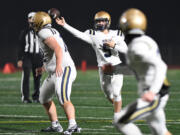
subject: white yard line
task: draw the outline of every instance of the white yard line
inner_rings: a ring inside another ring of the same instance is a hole
[[[7,118],[11,117],[16,118],[47,118],[47,116],[40,116],[26,115],[0,115],[0,117],[4,117]],[[77,119],[89,119],[92,120],[90,119],[95,120],[112,120],[112,118],[96,117],[77,117]],[[60,118],[67,118],[65,117],[57,117]]]
[[[27,104],[29,105],[23,104],[13,104],[15,105],[11,104],[1,104],[0,107],[19,107],[30,108],[28,107],[35,108],[42,108],[42,105],[39,105],[35,104],[37,105],[31,104],[33,105]],[[111,109],[114,107],[109,107],[95,106],[76,106],[75,104],[75,108],[90,109]],[[175,111],[179,111],[180,109],[180,108],[167,108],[169,109],[164,109],[166,110]],[[57,106],[57,108],[60,108],[60,106]]]
[[[32,133],[0,133],[0,135],[36,135],[38,134]]]
[[[26,115],[0,115],[0,117],[9,118],[9,117],[18,118],[47,118],[47,116],[40,116]],[[108,117],[110,118],[100,117],[77,117],[77,119],[82,119],[97,120],[112,120],[112,118]],[[167,120],[165,121],[169,124],[180,124],[180,119],[176,119],[178,120]],[[138,120],[140,121],[136,121],[139,122],[145,122],[142,120]],[[145,125],[142,123],[137,123],[140,125]],[[57,117],[60,118],[67,118],[65,117]],[[0,122],[1,124],[1,120]],[[41,122],[40,120],[39,122]],[[44,122],[43,120],[42,122]],[[47,122],[46,120],[45,122]]]

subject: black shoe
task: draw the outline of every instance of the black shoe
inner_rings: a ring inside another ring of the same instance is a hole
[[[23,99],[23,103],[31,103],[33,102],[29,99],[25,99],[24,101]]]
[[[61,125],[56,126],[58,127],[52,127],[52,126],[45,129],[42,129],[41,132],[57,132],[62,133],[63,131],[63,129]]]
[[[40,103],[39,99],[33,99],[33,103]]]
[[[64,135],[72,135],[72,133],[76,133],[74,132],[79,133],[81,132],[81,128],[76,125],[72,127],[67,129],[68,130],[64,131]]]

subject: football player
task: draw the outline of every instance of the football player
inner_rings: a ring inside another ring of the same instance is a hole
[[[120,131],[126,135],[142,135],[140,130],[133,122],[140,119],[145,119],[149,126],[153,135],[172,135],[167,129],[166,125],[166,121],[164,109],[168,100],[169,95],[168,92],[169,88],[169,84],[166,78],[167,66],[161,58],[160,52],[157,43],[150,37],[145,34],[146,29],[147,25],[147,21],[146,17],[143,12],[137,9],[132,8],[124,12],[120,18],[120,27],[125,34],[125,40],[128,45],[128,50],[126,55],[127,57],[127,62],[130,67],[134,72],[138,83],[138,92],[139,98],[134,102],[126,107],[120,112],[120,116],[117,121],[116,126]],[[112,48],[115,46],[111,46]]]
[[[121,54],[127,51],[127,46],[125,42],[124,41],[124,37],[122,31],[118,30],[111,30],[110,28],[111,22],[111,18],[110,14],[104,11],[100,11],[95,14],[94,21],[94,29],[90,29],[85,31],[86,32],[82,32],[74,28],[66,23],[64,18],[63,17],[59,18],[56,19],[56,22],[71,33],[76,37],[90,44],[94,50],[96,54],[99,70],[101,88],[103,91],[105,95],[114,106],[114,120],[118,117],[122,104],[121,90],[123,83],[123,76],[119,71],[121,62],[118,51],[116,51],[116,49],[120,50]],[[114,45],[114,48],[107,47],[106,44]]]
[[[73,132],[80,132],[81,128],[78,127],[75,118],[75,109],[72,103],[71,102],[70,97],[72,84],[76,77],[76,69],[74,63],[62,38],[57,30],[51,27],[51,21],[52,23],[50,16],[45,12],[37,12],[35,15],[33,25],[34,30],[37,32],[41,44],[41,48],[43,52],[44,56],[44,69],[48,72],[48,76],[43,83],[40,90],[40,99],[39,97],[40,102],[44,107],[48,115],[51,122],[52,122],[52,126],[42,130],[42,132],[63,132],[63,129],[58,121],[56,109],[56,107],[53,101],[52,100],[53,94],[56,94],[60,104],[63,108],[69,121],[69,125],[67,129],[64,133],[65,135],[69,135]],[[37,69],[37,73],[41,73],[41,69]]]

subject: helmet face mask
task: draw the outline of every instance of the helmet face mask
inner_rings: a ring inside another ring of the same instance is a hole
[[[52,21],[49,15],[45,12],[37,12],[34,17],[33,20],[33,28],[36,32],[40,30],[45,26],[48,24],[51,24],[52,22]]]
[[[111,18],[109,14],[110,13],[108,13],[104,11],[101,11],[97,13],[96,14],[94,18],[94,26],[95,30],[99,30],[102,31],[106,29],[109,29],[111,22]]]
[[[101,19],[96,19],[95,22],[95,27],[94,25],[95,29],[95,30],[99,30],[102,31],[109,28],[108,24],[109,26],[109,20],[106,18],[99,18]]]

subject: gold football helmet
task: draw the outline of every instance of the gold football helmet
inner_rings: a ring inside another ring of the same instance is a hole
[[[38,31],[42,29],[45,25],[53,23],[52,22],[51,17],[47,14],[49,13],[43,12],[37,12],[34,17],[33,20],[33,29],[36,31]]]
[[[144,13],[138,9],[132,8],[127,10],[122,14],[121,18],[120,16],[119,24],[121,29],[125,32],[126,32],[132,29],[140,29],[144,31],[146,31],[147,25],[147,19]]]
[[[110,14],[104,11],[101,11],[96,13],[94,18],[95,24],[96,25],[94,25],[96,30],[101,30],[101,31],[105,29],[109,29],[109,28],[111,24],[111,18]],[[105,25],[100,24],[97,22],[99,22],[102,21],[106,22]]]

